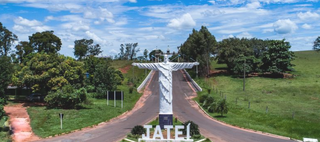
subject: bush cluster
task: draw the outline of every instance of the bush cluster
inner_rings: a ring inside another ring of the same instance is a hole
[[[81,103],[86,101],[87,99],[87,92],[85,88],[81,88],[78,90],[74,90],[72,86],[70,85],[68,85],[57,91],[55,92],[48,92],[50,93],[46,96],[45,100],[47,104],[47,107],[52,108],[65,108],[67,109],[74,108],[80,104]]]
[[[225,99],[216,100],[211,96],[207,95],[203,95],[199,97],[199,101],[202,107],[208,111],[208,112],[213,113],[220,113],[222,117],[224,113],[227,114],[229,109],[227,103]]]
[[[184,123],[183,124],[185,129],[183,129],[183,135],[186,135],[187,131],[187,127],[190,122],[190,136],[200,135],[201,137],[199,129],[197,124],[192,121],[188,120],[190,121],[188,121]]]
[[[143,126],[139,125],[137,125],[131,130],[131,134],[136,135],[140,135],[144,134],[146,130],[145,130]]]

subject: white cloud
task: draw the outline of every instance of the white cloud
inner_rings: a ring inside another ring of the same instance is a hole
[[[102,44],[106,44],[106,41],[101,39],[101,38],[94,33],[89,31],[87,31],[85,32],[88,37],[92,39],[96,42]]]
[[[193,19],[191,15],[188,13],[185,14],[181,16],[183,17],[173,19],[171,20],[170,21],[167,26],[173,28],[178,29],[191,28],[195,26],[196,24],[196,23]]]
[[[276,21],[273,26],[274,27],[274,31],[278,33],[279,34],[285,34],[292,33],[296,30],[298,29],[297,25],[289,19],[282,19],[277,21]]]
[[[30,20],[20,17],[19,17],[15,19],[14,22],[19,25],[33,27],[34,26],[38,26],[42,25],[42,23],[36,20]]]
[[[62,26],[62,28],[66,29],[70,29],[74,31],[86,31],[90,29],[90,28],[89,24],[87,24],[81,21],[77,21],[79,22],[71,22],[60,25]]]
[[[307,24],[303,24],[302,27],[304,29],[311,29],[313,27],[311,25]]]
[[[211,0],[207,2],[210,2],[208,3],[215,4],[215,1],[213,0]]]
[[[235,37],[242,38],[248,38],[249,39],[254,37],[249,33],[247,32],[243,32],[241,33]]]
[[[301,12],[296,15],[302,20],[305,21],[311,21],[320,19],[320,15],[319,14],[314,12],[314,13],[309,11],[304,13]]]
[[[34,20],[29,20],[22,17],[17,17],[19,18],[14,19],[15,26],[14,24],[13,29],[17,32],[21,33],[34,32],[40,32],[50,30],[50,27],[46,26],[43,25],[40,21]]]
[[[261,6],[260,2],[254,1],[256,2],[249,3],[248,2],[247,7],[251,9],[256,9],[261,7]]]

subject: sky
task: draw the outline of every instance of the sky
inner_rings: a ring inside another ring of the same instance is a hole
[[[100,44],[103,51],[102,56],[116,56],[119,52],[120,44],[131,43],[137,43],[141,51],[137,54],[141,56],[146,48],[149,52],[155,49],[177,51],[177,47],[184,43],[193,29],[199,30],[202,25],[207,27],[211,33],[219,41],[229,37],[271,39],[285,39],[291,43],[291,51],[312,50],[313,42],[320,34],[320,0],[0,0],[0,22],[8,29],[18,36],[19,41],[28,41],[28,39],[33,33],[51,30],[61,39],[62,43],[61,49],[59,53],[69,56],[74,57],[74,41],[82,39],[93,39],[95,43]]]

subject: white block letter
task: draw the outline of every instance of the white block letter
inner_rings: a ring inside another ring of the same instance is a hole
[[[191,139],[190,138],[190,124],[191,124],[190,122],[187,126],[187,140]]]
[[[173,127],[172,125],[164,125],[164,128],[167,129],[167,138],[169,141],[170,137],[170,129],[174,128]]]
[[[162,140],[163,140],[163,136],[161,130],[160,125],[157,125],[154,132],[153,139],[156,139],[158,137]]]
[[[179,129],[184,129],[184,126],[182,125],[176,125],[175,128],[175,140],[182,140],[185,138],[179,138],[178,136],[182,134],[182,131],[179,131]]]
[[[144,139],[150,139],[150,128],[152,128],[152,125],[144,125],[144,129],[145,127],[147,131],[146,134],[147,134],[145,137],[145,134],[142,134],[142,139],[146,140]]]

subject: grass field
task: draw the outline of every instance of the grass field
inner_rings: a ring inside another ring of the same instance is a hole
[[[133,94],[129,94],[129,90],[130,86],[137,86],[142,82],[145,76],[144,74],[144,70],[140,70],[136,69],[135,73],[134,73],[136,81],[135,80],[136,85],[127,82],[133,77],[132,71],[131,67],[127,74],[124,74],[125,80],[122,85],[118,85],[118,90],[123,90],[125,95],[124,96],[124,108],[121,108],[121,101],[116,101],[117,107],[114,107],[114,102],[110,100],[108,106],[106,99],[97,99],[89,97],[91,103],[87,104],[83,104],[84,109],[46,109],[46,107],[32,106],[27,109],[31,119],[31,125],[35,134],[41,137],[46,137],[69,132],[86,127],[98,124],[102,122],[107,121],[127,111],[132,109],[138,99],[140,98],[141,94],[137,93],[135,87],[134,88]],[[131,64],[133,62],[127,61],[115,61],[111,64],[116,68],[122,68],[126,66]],[[63,125],[63,129],[60,128],[60,124],[59,113],[64,113]]]
[[[251,77],[246,79],[246,91],[242,91],[243,83],[243,79],[234,77],[227,75],[219,75],[206,79],[200,79],[196,80],[205,90],[198,95],[208,94],[207,89],[211,89],[210,95],[213,95],[217,99],[226,97],[229,105],[229,113],[224,117],[219,117],[219,114],[211,114],[211,115],[224,122],[246,128],[282,135],[301,140],[304,137],[315,138],[320,139],[320,66],[320,53],[312,51],[306,51],[302,52],[295,52],[296,58],[293,62],[295,71],[290,73],[295,74],[295,77],[291,79],[256,77]],[[213,68],[222,68],[226,65],[218,65],[213,63]]]

